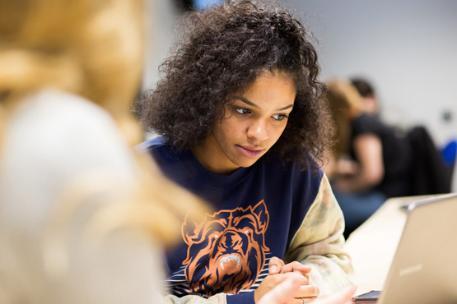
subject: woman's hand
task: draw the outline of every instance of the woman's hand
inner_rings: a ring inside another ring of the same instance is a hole
[[[288,273],[281,282],[264,294],[258,302],[256,299],[256,304],[288,304],[292,303],[301,304],[305,303],[322,304],[351,304],[353,295],[355,291],[355,287],[349,287],[339,292],[332,295],[313,300],[309,299],[297,299],[298,291],[303,282],[303,276],[297,273]]]
[[[310,285],[308,275],[311,270],[311,268],[296,261],[287,264],[281,259],[276,257],[270,258],[269,267],[269,274],[255,292],[254,297],[257,304],[265,295],[273,292],[272,296],[281,298],[282,300],[277,303],[298,304],[303,303],[305,299],[308,300],[313,299],[318,296],[319,290],[317,286]]]
[[[292,262],[287,264],[281,259],[277,257],[273,257],[270,259],[269,266],[269,274],[274,274],[292,272],[297,272],[301,274],[306,277],[308,277],[308,275],[311,270],[311,268],[302,264],[301,262],[295,261]]]
[[[255,291],[254,294],[255,304],[301,304],[309,300],[313,299],[318,296],[319,291],[317,287],[308,284],[308,279],[297,272],[290,272],[286,273],[268,275]]]

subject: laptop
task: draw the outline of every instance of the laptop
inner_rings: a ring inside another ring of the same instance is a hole
[[[404,207],[407,214],[407,219],[395,254],[382,291],[378,300],[377,304],[426,304],[431,303],[436,304],[457,303],[457,194],[448,194],[413,202]],[[375,301],[377,296],[375,291],[355,298],[355,303],[366,303]]]

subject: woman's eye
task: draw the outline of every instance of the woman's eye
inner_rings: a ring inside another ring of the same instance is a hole
[[[272,116],[274,120],[279,121],[281,121],[288,118],[288,115],[284,114],[275,114]]]
[[[250,114],[251,112],[251,111],[245,108],[243,108],[235,107],[234,110],[239,114],[243,115]]]

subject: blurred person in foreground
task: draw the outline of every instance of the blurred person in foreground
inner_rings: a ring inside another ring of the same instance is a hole
[[[167,181],[148,159],[132,147],[142,139],[142,130],[129,114],[129,108],[140,83],[143,52],[143,1],[105,0],[28,0],[20,1],[0,0],[0,235],[0,303],[92,304],[109,303],[162,303],[162,258],[160,252],[162,245],[172,243],[181,230],[179,224],[187,214],[202,212],[200,200]]]
[[[339,79],[327,82],[327,92],[326,97],[329,103],[333,119],[337,129],[336,142],[330,154],[333,160],[332,165],[327,167],[327,171],[332,181],[336,195],[345,216],[346,228],[345,233],[346,237],[380,207],[387,197],[402,196],[409,194],[409,185],[410,151],[408,143],[402,138],[396,134],[395,130],[385,125],[375,117],[365,112],[362,99],[355,88],[349,81]]]
[[[326,104],[319,99],[322,86],[317,79],[319,70],[316,52],[303,25],[292,15],[281,8],[257,4],[252,1],[234,1],[205,11],[192,13],[188,17],[183,36],[175,52],[163,65],[164,76],[142,106],[145,125],[162,136],[147,141],[144,145],[166,175],[184,187],[208,201],[215,212],[206,213],[206,221],[200,224],[188,219],[182,225],[182,243],[167,254],[169,270],[168,282],[175,297],[193,303],[258,303],[285,278],[295,273],[302,276],[300,287],[285,296],[293,296],[289,303],[301,303],[337,293],[349,285],[348,274],[351,270],[350,258],[344,250],[343,217],[326,177],[319,165],[332,128],[327,115]]]

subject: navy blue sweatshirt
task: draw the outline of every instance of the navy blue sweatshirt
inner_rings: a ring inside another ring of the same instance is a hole
[[[206,200],[214,211],[207,215],[204,222],[196,223],[186,219],[182,226],[182,244],[166,253],[169,275],[168,281],[171,292],[179,297],[191,294],[207,297],[220,293],[227,293],[227,303],[254,303],[253,291],[268,274],[268,260],[274,256],[285,259],[290,242],[300,227],[310,207],[316,199],[323,175],[322,171],[315,169],[304,170],[297,164],[280,160],[272,154],[267,154],[250,167],[238,169],[227,175],[213,173],[204,168],[189,150],[178,151],[169,146],[161,136],[144,143],[144,146],[155,160],[165,175],[173,181]]]

